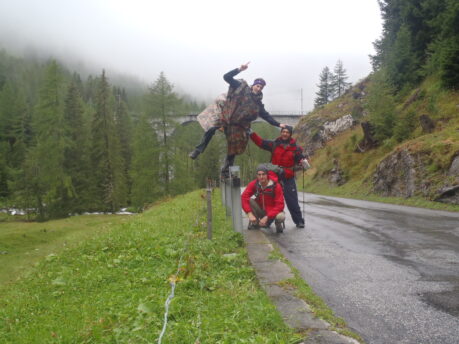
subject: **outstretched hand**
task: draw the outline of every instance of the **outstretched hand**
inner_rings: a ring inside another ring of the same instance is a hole
[[[245,64],[242,64],[239,69],[241,71],[243,71],[247,69],[248,67],[249,62],[250,64],[250,61]]]

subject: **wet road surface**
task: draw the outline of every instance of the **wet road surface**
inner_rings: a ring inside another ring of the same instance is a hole
[[[277,243],[283,253],[300,272],[305,280],[348,325],[362,336],[367,343],[416,343],[459,344],[459,213],[454,213],[394,205],[305,194],[305,229],[297,229],[288,215],[284,234],[277,235],[272,230],[267,232],[268,236]]]

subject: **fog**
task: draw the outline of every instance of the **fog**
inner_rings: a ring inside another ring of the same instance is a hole
[[[326,65],[332,70],[338,60],[342,61],[350,82],[356,82],[372,72],[368,55],[374,53],[372,42],[381,36],[381,21],[379,7],[376,0],[323,0],[315,2],[308,0],[263,1],[157,0],[74,0],[0,0],[0,47],[19,55],[32,49],[99,72],[103,69],[136,77],[148,84],[153,83],[162,70],[178,92],[190,94],[200,101],[208,101],[228,89],[222,74],[250,60],[249,68],[237,76],[250,82],[257,77],[262,77],[268,82],[264,92],[264,102],[269,112],[308,111],[312,109],[320,73]]]

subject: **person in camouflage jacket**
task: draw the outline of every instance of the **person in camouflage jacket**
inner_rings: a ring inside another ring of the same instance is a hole
[[[229,166],[232,166],[236,155],[241,154],[245,151],[249,138],[247,131],[250,127],[252,122],[259,116],[274,126],[281,127],[287,126],[278,122],[266,111],[262,102],[263,95],[262,91],[267,83],[261,78],[256,78],[251,86],[242,79],[237,80],[233,78],[242,71],[247,70],[249,62],[223,75],[224,79],[229,85],[229,89],[224,102],[216,102],[217,106],[211,106],[215,111],[209,108],[203,111],[208,110],[209,116],[213,116],[215,125],[208,126],[204,135],[199,145],[189,154],[190,158],[195,159],[202,153],[210,141],[215,132],[221,127],[223,127],[227,141],[227,156],[221,173],[227,173]],[[216,111],[220,113],[220,118],[216,120],[214,112]]]

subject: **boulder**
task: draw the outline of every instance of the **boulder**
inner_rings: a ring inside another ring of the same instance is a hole
[[[350,113],[333,121],[326,121],[318,118],[310,120],[305,123],[298,125],[295,131],[299,133],[298,138],[302,143],[308,155],[312,156],[316,150],[324,147],[327,142],[333,139],[337,134],[347,130],[356,125],[356,122]]]
[[[431,133],[435,128],[435,124],[431,118],[427,115],[424,114],[420,116],[419,119],[422,129],[424,133]]]
[[[402,150],[395,152],[384,159],[379,163],[373,176],[373,191],[384,196],[405,197],[410,197],[414,195],[416,190],[416,186],[417,168],[422,166],[416,157],[413,157],[407,149],[402,149]]]
[[[449,175],[447,176],[455,176],[459,178],[459,154],[453,158],[453,159],[447,174]]]
[[[451,204],[459,204],[459,185],[455,185],[453,186],[445,187],[439,190],[438,194],[439,194],[434,200],[434,201]]]
[[[376,168],[373,178],[373,191],[383,196],[406,197],[410,197],[416,195],[426,197],[435,201],[453,204],[459,204],[459,154],[453,158],[449,170],[443,172],[445,176],[442,183],[431,184],[426,168],[429,162],[429,155],[421,152],[412,153],[408,149],[404,148],[393,152],[381,161]]]

